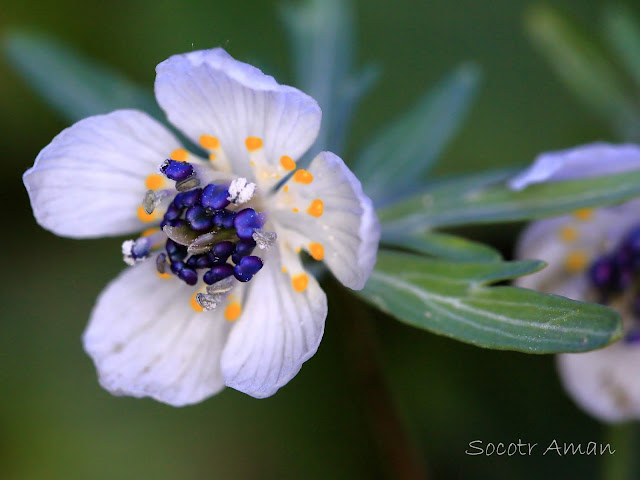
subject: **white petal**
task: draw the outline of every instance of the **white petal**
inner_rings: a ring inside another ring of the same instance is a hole
[[[620,173],[631,170],[640,169],[640,147],[632,144],[613,145],[605,143],[594,143],[561,151],[544,153],[538,156],[532,166],[521,173],[509,182],[509,186],[515,190],[521,190],[532,184],[543,182],[574,179]]]
[[[280,254],[276,248],[270,250],[263,269],[251,280],[241,316],[236,320],[222,357],[222,370],[226,385],[258,398],[271,396],[297,374],[303,363],[316,352],[322,337],[327,310],[326,296],[314,278],[308,274],[308,285],[303,292],[294,291],[290,277],[291,272],[302,271],[296,256],[284,263],[290,271],[283,273]]]
[[[272,167],[275,173],[281,174],[285,171],[280,164],[281,156],[288,156],[295,160],[307,151],[317,136],[321,119],[321,111],[316,101],[295,88],[279,85],[273,78],[262,73],[259,69],[235,60],[220,48],[173,56],[158,65],[155,89],[157,99],[170,121],[191,139],[207,148],[207,143],[200,140],[203,135],[215,137],[221,146],[208,148],[216,155],[223,155],[230,164],[234,173],[251,180],[255,179],[245,142],[248,137],[256,137],[262,140],[264,146],[255,152],[257,156],[254,162],[266,163],[263,167]]]
[[[289,241],[293,247],[300,247],[313,253],[312,243],[321,245],[324,252],[323,260],[338,280],[348,287],[354,289],[363,288],[376,262],[378,244],[380,236],[380,226],[371,201],[363,192],[361,184],[340,158],[330,152],[322,152],[310,163],[309,170],[313,180],[309,183],[296,181],[296,175],[288,181],[285,188],[280,190],[274,198],[276,209],[272,211],[278,228],[284,227],[284,233],[278,231],[281,241]],[[316,200],[322,201],[323,211],[320,216],[311,215],[307,211]]]
[[[547,267],[536,273],[518,278],[515,283],[519,286],[561,295],[578,300],[595,300],[588,297],[589,284],[586,280],[588,266],[600,256],[616,248],[628,231],[640,224],[640,200],[634,200],[618,206],[585,211],[587,218],[578,214],[564,216],[532,222],[521,234],[516,245],[515,257],[519,259],[538,259],[548,263]],[[587,262],[586,268],[580,271],[571,271],[567,266],[571,256],[584,255]]]
[[[39,154],[33,167],[25,173],[23,179],[29,195],[36,220],[43,227],[59,235],[75,238],[82,238],[124,234],[141,230],[146,225],[138,219],[137,212],[146,190],[145,181],[147,176],[157,171],[159,165],[180,145],[176,138],[162,125],[143,112],[131,110],[120,110],[112,113],[83,119],[60,133]]]
[[[196,290],[176,278],[162,279],[155,273],[155,262],[150,260],[126,270],[105,289],[98,300],[83,338],[85,349],[95,362],[101,385],[115,395],[147,396],[171,405],[180,406],[198,402],[222,389],[224,385],[220,368],[220,358],[230,325],[219,311],[197,312],[192,309],[190,299]]]
[[[640,349],[637,344],[627,344],[623,340],[603,349],[585,353],[575,354],[563,354],[558,356],[558,366],[561,378],[565,388],[577,404],[590,414],[606,422],[616,422],[640,418],[640,377],[637,373],[640,369]]]

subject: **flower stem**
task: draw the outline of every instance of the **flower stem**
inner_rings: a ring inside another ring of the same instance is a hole
[[[603,463],[602,478],[606,480],[632,480],[640,478],[640,464],[636,450],[640,442],[640,423],[636,422],[629,422],[618,425],[612,425],[607,428],[605,435],[605,443],[610,444],[611,450],[616,452],[612,455],[608,455],[603,458]]]
[[[366,307],[341,288],[335,288],[333,298],[339,298],[341,315],[340,324],[347,366],[357,398],[368,423],[378,451],[378,456],[388,478],[400,480],[427,479],[427,474],[422,454],[413,441],[403,424],[387,382],[382,371],[373,321]]]

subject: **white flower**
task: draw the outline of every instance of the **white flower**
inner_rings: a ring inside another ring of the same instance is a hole
[[[610,305],[622,315],[626,332],[625,338],[603,349],[579,354],[562,354],[557,357],[558,368],[565,388],[574,400],[590,414],[606,422],[615,422],[640,418],[640,374],[640,290],[637,285],[640,278],[640,200],[632,200],[619,206],[580,210],[571,215],[532,222],[521,235],[516,252],[517,258],[536,258],[548,262],[548,267],[535,274],[517,279],[519,286],[561,295],[577,300],[598,302]],[[521,189],[534,183],[619,173],[640,168],[640,147],[633,145],[613,145],[598,143],[567,150],[540,155],[532,166],[510,182],[513,189]]]
[[[124,242],[123,253],[130,266],[101,293],[83,337],[85,349],[94,360],[102,386],[116,395],[148,396],[175,406],[195,403],[216,393],[226,385],[258,398],[270,396],[294,377],[319,346],[327,313],[327,299],[315,278],[307,273],[298,254],[307,251],[315,261],[323,261],[340,282],[352,289],[362,289],[376,261],[379,227],[371,202],[352,173],[338,156],[325,151],[314,158],[307,170],[296,169],[296,161],[310,148],[318,133],[322,114],[315,100],[294,88],[283,85],[251,66],[237,61],[220,48],[173,56],[157,66],[155,96],[171,123],[208,153],[207,160],[185,150],[170,131],[145,113],[126,109],[84,119],[59,134],[39,155],[24,179],[38,223],[56,234],[79,239],[144,231],[140,240]],[[178,242],[169,241],[165,250],[166,233]]]

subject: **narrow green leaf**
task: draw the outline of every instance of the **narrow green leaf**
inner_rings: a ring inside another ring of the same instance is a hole
[[[638,113],[633,109],[631,101],[625,91],[624,80],[620,76],[599,46],[590,39],[589,35],[579,29],[552,7],[543,5],[538,5],[530,10],[526,18],[526,30],[533,43],[572,92],[580,98],[584,103],[598,114],[604,116],[622,135],[627,135],[628,123],[637,121]]]
[[[366,191],[377,204],[381,204],[400,195],[408,188],[415,187],[438,158],[460,127],[469,109],[475,95],[480,76],[478,68],[471,64],[463,64],[441,81],[439,85],[425,94],[409,112],[380,133],[374,136],[375,140],[358,156],[354,171],[361,180]]]
[[[341,0],[311,0],[298,4],[285,5],[281,11],[283,21],[290,38],[294,63],[295,85],[317,100],[323,112],[323,120],[320,132],[314,150],[330,150],[338,153],[342,151],[345,135],[351,114],[357,102],[371,86],[377,77],[376,69],[370,68],[358,73],[354,71],[353,61],[354,55],[354,27],[353,12],[348,2]]]
[[[152,95],[146,90],[132,83],[119,73],[82,55],[71,48],[47,36],[22,32],[14,32],[5,37],[4,46],[5,53],[11,64],[23,77],[28,84],[51,106],[68,120],[73,122],[89,116],[108,112],[121,108],[129,108],[142,110],[161,120],[164,118]]]
[[[610,46],[635,82],[637,87],[640,88],[640,25],[630,10],[626,7],[620,5],[610,6],[605,6],[603,28],[605,36]]]
[[[616,340],[623,333],[620,317],[612,310],[599,305],[584,303],[520,288],[502,286],[490,287],[486,284],[527,274],[540,268],[542,262],[489,262],[468,264],[435,260],[413,255],[381,250],[378,256],[378,262],[365,288],[359,294],[381,310],[407,324],[485,348],[516,350],[529,353],[579,352],[601,347]]]
[[[577,209],[615,204],[631,198],[640,195],[640,170],[620,174],[576,180],[534,184],[521,191],[513,191],[502,181],[496,184],[488,184],[492,174],[467,177],[443,183],[430,188],[403,201],[377,211],[383,227],[383,240],[391,242],[400,236],[426,231],[436,227],[525,220],[563,214]],[[479,186],[474,188],[472,184],[474,178],[480,178]],[[500,180],[503,173],[498,172],[493,177]]]
[[[460,261],[498,261],[502,259],[501,254],[490,246],[453,235],[437,232],[427,232],[415,235],[405,235],[392,239],[394,240],[386,245],[406,248],[415,252],[449,260]]]

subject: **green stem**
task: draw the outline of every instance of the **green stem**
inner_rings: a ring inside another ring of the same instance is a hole
[[[361,406],[374,438],[380,458],[388,478],[399,480],[427,479],[427,474],[423,457],[405,428],[382,370],[373,321],[365,306],[342,288],[333,288],[333,298],[339,298],[341,313],[340,322],[347,364],[357,398]]]
[[[636,448],[640,443],[640,431],[638,422],[629,422],[624,424],[608,426],[605,435],[605,443],[609,444],[614,454],[603,457],[603,463],[602,478],[605,480],[634,480],[640,477],[640,464],[637,453]]]

